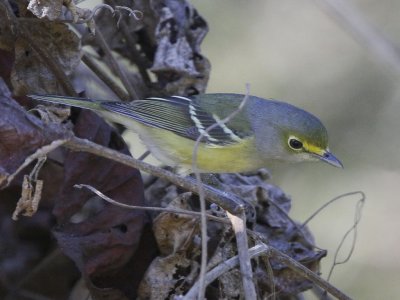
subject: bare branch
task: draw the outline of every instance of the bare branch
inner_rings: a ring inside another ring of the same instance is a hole
[[[97,42],[100,47],[104,52],[111,66],[110,66],[114,72],[118,75],[127,91],[130,97],[130,101],[131,100],[139,99],[134,87],[124,71],[118,63],[112,54],[111,50],[108,45],[103,35],[97,26],[96,27],[96,33],[95,37]]]
[[[365,199],[365,195],[364,192],[360,191],[357,191],[353,192],[345,193],[333,198],[316,210],[310,217],[305,220],[301,226],[301,228],[303,228],[317,215],[328,206],[333,203],[340,199],[342,199],[346,197],[359,194],[359,196],[360,194],[362,199]]]
[[[337,298],[343,300],[351,300],[351,298],[322,278],[289,256],[278,250],[274,248],[270,247],[271,255],[275,259],[287,266],[296,273],[311,281],[319,286]]]
[[[208,285],[219,277],[233,268],[239,265],[239,256],[235,256],[223,262],[208,272],[205,276],[205,284]],[[254,258],[263,254],[267,254],[270,248],[264,244],[259,244],[247,250],[250,258]],[[190,290],[184,297],[185,300],[192,300],[196,298],[196,296],[199,292],[199,282],[196,282]],[[255,299],[257,298],[252,298]]]
[[[357,228],[361,218],[362,209],[365,202],[365,196],[363,192],[361,192],[362,199],[361,197],[361,199],[357,201],[354,218],[354,223],[344,235],[335,252],[334,256],[334,260],[329,272],[327,279],[328,280],[330,280],[330,278],[336,265],[343,264],[347,262],[351,257],[354,251],[357,238]],[[351,247],[348,254],[347,254],[346,258],[341,261],[338,261],[338,256],[341,249],[347,237],[352,231],[353,233],[353,237],[351,243]]]
[[[238,250],[241,274],[244,293],[245,299],[249,300],[256,299],[257,296],[253,280],[253,274],[251,265],[249,252],[248,245],[248,240],[246,230],[246,216],[244,211],[240,217],[231,214],[227,211],[227,215],[232,223],[232,227],[235,233],[236,238],[236,242]]]
[[[119,87],[111,77],[102,69],[99,66],[93,58],[89,55],[85,53],[84,53],[82,57],[82,60],[89,69],[101,80],[102,80],[104,84],[108,86],[111,90],[113,92],[117,95],[119,99],[126,101],[130,100],[130,98],[126,91]]]
[[[194,216],[200,218],[202,213],[193,211],[178,209],[173,209],[160,207],[156,207],[136,206],[121,203],[110,198],[98,190],[91,186],[86,184],[77,184],[73,187],[80,189],[85,188],[91,191],[104,200],[116,206],[128,209],[139,210],[154,211],[161,212],[165,212],[179,214],[184,214]],[[211,215],[207,214],[206,217],[211,220],[229,225],[229,220]],[[190,193],[185,193],[178,196],[179,197],[185,197],[190,196]]]
[[[35,160],[38,159],[45,157],[49,153],[60,146],[67,142],[67,140],[56,140],[51,143],[52,144],[46,145],[40,148],[34,153],[26,158],[24,162],[18,168],[13,174],[9,175],[6,179],[6,183],[5,187],[7,187],[15,177],[17,175],[26,167]],[[3,182],[0,182],[0,186],[1,186]]]
[[[337,298],[341,300],[351,300],[351,298],[322,278],[317,274],[306,267],[299,262],[275,248],[269,246],[268,257],[273,258],[286,266],[299,275],[309,280],[329,293]],[[257,242],[267,244],[268,242],[265,237],[256,232],[247,229],[247,233],[253,237]]]

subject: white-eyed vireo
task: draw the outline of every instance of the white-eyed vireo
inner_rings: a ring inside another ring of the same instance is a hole
[[[221,173],[242,172],[255,170],[267,166],[270,161],[323,161],[337,167],[342,167],[341,162],[329,151],[327,131],[319,119],[307,112],[292,105],[282,102],[263,99],[253,96],[249,96],[247,103],[241,111],[227,123],[216,127],[205,135],[198,148],[197,165],[202,172]],[[50,95],[29,95],[33,99],[88,109],[95,111],[108,120],[121,124],[138,133],[145,144],[156,158],[167,165],[191,168],[193,150],[196,140],[208,127],[229,115],[238,108],[245,95],[220,93],[222,94],[205,94],[188,97],[174,96],[166,98],[151,98],[129,102],[119,102],[103,100],[96,100]]]

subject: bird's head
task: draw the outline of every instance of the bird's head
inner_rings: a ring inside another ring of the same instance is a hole
[[[278,160],[289,161],[322,161],[339,168],[343,167],[342,163],[330,152],[328,145],[328,137],[327,130],[319,119],[310,113],[294,106],[283,102],[273,101],[265,110],[261,109],[257,110],[258,119],[256,116],[255,128],[261,128],[258,135],[259,137],[271,136],[270,139],[261,138],[257,140],[259,148],[265,150],[265,157],[274,157]]]
[[[326,129],[319,119],[309,113],[299,109],[295,114],[290,115],[287,124],[281,128],[280,134],[282,139],[283,147],[289,156],[291,156],[293,160],[306,161],[320,160],[336,167],[343,168],[343,166],[339,159],[334,156],[329,149],[328,144],[328,135]]]

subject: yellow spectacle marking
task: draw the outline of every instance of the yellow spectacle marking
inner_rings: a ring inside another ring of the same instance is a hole
[[[306,142],[303,142],[303,146],[306,151],[312,153],[316,154],[321,156],[325,154],[326,150],[317,146],[310,144]]]

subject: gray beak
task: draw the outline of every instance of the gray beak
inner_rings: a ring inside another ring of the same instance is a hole
[[[343,168],[343,165],[340,160],[336,158],[333,154],[328,151],[327,151],[322,155],[316,155],[319,159],[331,165],[339,168]]]

